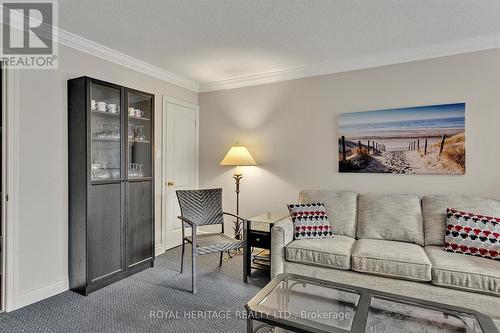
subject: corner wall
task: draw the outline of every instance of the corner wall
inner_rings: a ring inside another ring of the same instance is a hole
[[[500,49],[362,70],[244,88],[200,94],[200,184],[204,187],[223,187],[225,211],[234,211],[235,203],[234,182],[231,176],[233,170],[218,164],[235,140],[247,146],[260,166],[244,168],[245,175],[241,187],[242,215],[252,216],[270,211],[286,211],[285,203],[296,202],[300,189],[333,189],[366,192],[410,192],[422,194],[452,193],[500,198]],[[466,176],[368,174],[338,174],[337,119],[340,113],[410,106],[466,102]]]
[[[18,249],[17,258],[17,268],[15,273],[14,308],[20,307],[37,301],[68,289],[68,147],[67,130],[67,79],[86,75],[155,94],[155,107],[156,127],[155,134],[156,150],[161,149],[162,94],[197,105],[198,97],[196,93],[85,53],[60,45],[59,50],[59,70],[19,70],[19,122],[19,204],[20,212],[18,230],[18,239],[12,240]],[[160,238],[161,208],[161,159],[155,158],[155,203],[157,207],[155,217],[156,236]]]

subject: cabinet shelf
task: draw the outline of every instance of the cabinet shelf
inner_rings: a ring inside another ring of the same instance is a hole
[[[114,117],[119,117],[120,115],[120,113],[112,113],[105,111],[91,110],[92,113],[98,115]]]
[[[147,140],[129,140],[129,142],[130,144],[135,143],[144,143],[148,144],[151,142]]]
[[[129,119],[140,120],[148,121],[151,119],[144,117],[139,117],[133,116],[129,116]]]
[[[146,181],[150,181],[154,178],[150,177],[130,177],[129,180],[129,182],[137,182]]]
[[[105,138],[93,137],[92,140],[95,141],[114,142],[120,142],[121,138]]]

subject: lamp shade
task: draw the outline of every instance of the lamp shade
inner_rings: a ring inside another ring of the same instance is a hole
[[[253,166],[257,164],[254,159],[249,152],[246,147],[240,146],[232,146],[219,165],[230,166]]]

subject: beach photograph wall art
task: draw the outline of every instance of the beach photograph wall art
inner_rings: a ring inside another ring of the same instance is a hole
[[[339,142],[339,173],[386,173],[409,174],[436,174],[461,175],[465,174],[465,103],[448,104],[411,107],[360,112],[346,113],[340,115],[338,124]]]

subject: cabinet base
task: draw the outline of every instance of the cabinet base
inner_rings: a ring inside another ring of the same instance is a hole
[[[131,267],[126,271],[120,272],[116,274],[112,275],[101,280],[86,286],[78,287],[69,289],[84,296],[88,296],[91,293],[109,285],[126,278],[139,272],[149,268],[154,267],[154,259],[148,259],[141,263]]]

